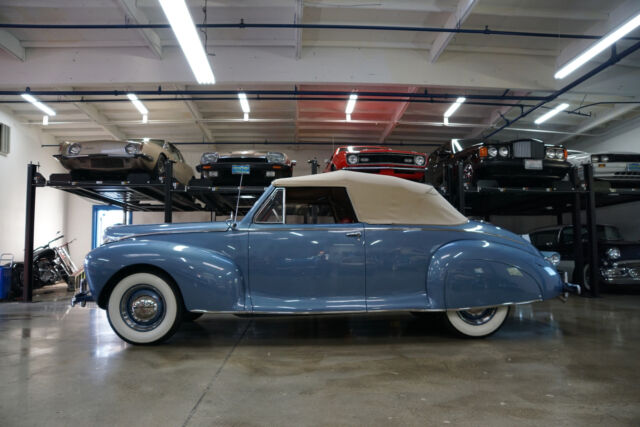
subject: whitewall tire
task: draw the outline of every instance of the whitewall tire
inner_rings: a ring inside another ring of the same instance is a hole
[[[174,334],[182,319],[182,302],[173,287],[163,278],[154,274],[141,272],[128,275],[119,281],[110,294],[107,306],[107,314],[110,325],[119,337],[132,344],[152,344],[162,342]]]
[[[455,310],[447,311],[444,317],[451,328],[457,333],[466,337],[479,338],[488,336],[497,331],[503,325],[507,318],[509,311],[509,306],[501,306],[488,308],[463,310]]]

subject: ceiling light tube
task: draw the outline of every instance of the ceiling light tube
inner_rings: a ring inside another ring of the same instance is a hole
[[[569,106],[570,105],[566,103],[562,103],[546,113],[535,120],[535,124],[540,124],[546,121],[560,112],[566,110]]]
[[[626,35],[640,26],[640,12],[638,14],[626,22],[603,37],[597,42],[581,54],[562,67],[554,76],[555,79],[563,79],[580,67],[612,45]]]
[[[247,98],[246,93],[242,92],[237,94],[239,95],[238,96],[242,110],[245,114],[250,112],[250,107]]]
[[[346,121],[351,121],[351,114],[346,114]]]
[[[148,111],[141,101],[139,101],[136,95],[132,93],[128,93],[127,96],[137,109],[142,115],[148,115]]]
[[[45,127],[46,126],[49,124],[49,117],[48,115],[44,115],[43,118],[42,123]]]
[[[148,114],[143,114],[142,117],[142,123],[146,124],[148,121]]]
[[[205,50],[199,37],[194,23],[187,6],[184,0],[158,0],[167,18],[194,75],[199,84],[215,84],[215,78]]]
[[[460,105],[466,101],[466,97],[458,97],[456,100],[449,108],[444,114],[444,118],[448,118],[455,113],[455,112],[460,106]]]
[[[346,114],[349,115],[353,112],[358,96],[357,94],[351,94],[347,103],[345,111]]]
[[[49,107],[44,104],[31,95],[27,93],[21,95],[23,98],[45,113],[46,115],[51,116],[55,116],[56,112]]]
[[[244,113],[244,117],[243,120],[245,121],[249,121],[249,115],[248,113]]]

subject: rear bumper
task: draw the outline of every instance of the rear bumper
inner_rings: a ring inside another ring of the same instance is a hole
[[[292,177],[292,167],[287,165],[268,163],[254,163],[249,162],[245,163],[221,163],[201,164],[196,167],[196,170],[201,173],[201,177],[210,181],[213,185],[226,186],[235,186],[239,185],[241,174],[232,174],[232,167],[241,165],[250,167],[250,173],[242,176],[242,184],[245,186],[268,186],[274,179]]]
[[[369,173],[399,177],[400,178],[417,181],[424,181],[425,171],[424,167],[391,166],[383,165],[368,165],[366,166],[347,166],[341,169],[344,170],[348,170]]]
[[[153,158],[146,154],[139,153],[134,155],[115,155],[93,154],[73,156],[59,155],[54,155],[66,169],[73,171],[91,171],[120,172],[134,170],[149,170],[156,166],[152,164]]]

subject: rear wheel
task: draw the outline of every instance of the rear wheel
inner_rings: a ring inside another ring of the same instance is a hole
[[[115,333],[125,341],[134,344],[153,344],[161,342],[172,336],[177,329],[182,319],[182,302],[178,293],[165,278],[149,273],[134,273],[123,278],[116,284],[109,297],[107,307],[107,314],[109,322]]]
[[[494,333],[504,324],[509,312],[509,306],[507,306],[462,310],[453,310],[445,312],[445,318],[449,326],[458,334],[466,337],[475,338],[479,338],[486,337]]]

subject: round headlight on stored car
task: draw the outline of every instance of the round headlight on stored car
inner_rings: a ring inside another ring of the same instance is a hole
[[[506,157],[509,155],[509,151],[508,147],[504,146],[501,146],[498,151],[500,156],[502,157]]]
[[[546,158],[551,159],[555,159],[555,150],[551,148],[547,148],[545,151],[545,154]]]
[[[351,164],[355,164],[358,163],[358,156],[354,154],[351,154],[347,156],[347,163]]]
[[[425,157],[423,156],[415,156],[415,157],[414,161],[416,165],[420,166],[424,166],[425,164]]]
[[[266,156],[269,163],[284,163],[285,161],[285,156],[283,153],[277,152],[268,152]]]
[[[558,253],[554,253],[549,256],[545,258],[545,259],[553,265],[556,266],[558,266],[561,260],[561,258],[559,254]]]
[[[591,156],[591,161],[592,163],[596,163],[600,161],[600,160],[599,156]]]
[[[564,159],[564,150],[562,149],[556,149],[555,152],[555,157],[560,160]]]
[[[614,247],[607,249],[606,253],[608,257],[609,258],[613,260],[619,259],[621,256],[621,254],[619,248],[615,247]]]
[[[73,155],[77,155],[80,153],[81,149],[81,148],[80,144],[76,143],[72,143],[74,144],[71,144],[68,150],[69,154]]]
[[[498,150],[497,148],[493,146],[489,146],[488,149],[488,155],[491,157],[496,157],[498,154]]]
[[[200,163],[203,164],[215,163],[217,162],[219,158],[219,154],[216,152],[211,152],[207,153],[204,153],[201,157]]]
[[[140,144],[136,143],[129,143],[125,146],[125,150],[127,154],[132,155],[136,154],[140,152],[141,148]]]
[[[600,161],[603,162],[607,162],[609,161],[609,157],[607,156],[601,156]]]

